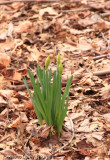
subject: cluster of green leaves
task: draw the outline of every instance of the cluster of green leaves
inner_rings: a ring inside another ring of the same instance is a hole
[[[62,128],[63,122],[65,118],[67,110],[69,98],[69,89],[71,85],[72,79],[72,75],[68,81],[64,92],[62,96],[61,91],[61,76],[63,67],[59,59],[60,55],[58,55],[57,58],[57,71],[54,72],[53,78],[53,82],[51,85],[51,77],[52,79],[51,68],[49,71],[48,68],[50,61],[50,57],[48,56],[45,63],[45,70],[44,68],[42,69],[38,66],[36,71],[37,73],[37,81],[35,81],[34,74],[29,71],[28,72],[33,88],[33,94],[31,94],[27,83],[26,78],[24,78],[24,82],[26,86],[28,91],[37,117],[39,121],[40,125],[42,125],[42,120],[45,119],[46,124],[49,125],[53,125],[54,128],[57,129],[58,134],[60,137],[60,132]]]

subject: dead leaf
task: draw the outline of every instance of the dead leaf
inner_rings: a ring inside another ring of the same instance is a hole
[[[0,107],[8,105],[7,104],[7,102],[3,99],[4,98],[0,96]]]
[[[0,54],[0,69],[2,69],[8,67],[10,64],[11,60],[9,56],[5,54],[1,53]]]
[[[11,21],[8,26],[7,36],[10,36],[8,37],[13,38],[13,34],[12,36],[14,28],[13,25],[13,23]]]
[[[19,102],[18,98],[11,97],[10,100],[11,102],[15,104],[19,104]]]
[[[92,137],[100,141],[103,139],[104,133],[105,132],[93,132],[92,135]]]
[[[24,3],[19,2],[15,2],[11,4],[11,6],[13,9],[17,9],[17,10],[21,8],[22,6],[23,8]]]
[[[39,126],[38,131],[39,132],[41,137],[45,139],[47,138],[50,132],[52,132],[53,128],[53,126],[41,125],[43,126]]]
[[[65,43],[61,44],[58,44],[59,50],[60,48],[61,53],[69,51],[72,52],[77,50],[77,46],[76,48],[75,46]]]
[[[0,34],[0,40],[6,40],[7,38],[7,30],[6,30],[1,33]]]
[[[86,150],[82,149],[78,152],[82,155],[92,156],[91,155],[91,154],[89,150]]]
[[[10,40],[8,38],[5,42],[1,42],[0,45],[0,50],[1,54],[0,52],[1,55],[3,53],[4,55],[6,51],[10,51],[11,50],[15,47],[15,43],[14,40]],[[8,56],[8,55],[7,54],[7,56]]]
[[[77,128],[77,130],[75,131],[79,132],[90,133],[91,132],[91,128],[90,130],[89,126],[84,126]]]
[[[97,1],[94,3],[90,3],[89,6],[93,8],[98,10],[103,9],[104,9],[106,3],[102,1],[101,0],[99,4]]]
[[[40,13],[39,11],[40,16],[42,16],[46,13],[48,13],[50,15],[57,15],[57,12],[53,9],[51,8],[53,7],[49,7],[41,9],[40,8]]]
[[[22,122],[27,123],[28,121],[28,119],[25,112],[20,112],[20,115]]]
[[[29,58],[28,56],[29,61],[38,61],[39,56],[43,54],[37,49],[36,45],[35,44],[33,48],[32,49],[29,45],[27,48],[31,53],[30,52]]]
[[[92,48],[91,44],[90,43],[85,37],[80,37],[82,38],[79,38],[78,48],[82,51],[85,51],[93,49]]]
[[[8,158],[12,157],[10,156],[15,157],[13,156],[18,157],[16,156],[21,157],[23,156],[19,154],[12,149],[7,149],[0,151],[1,155],[2,154],[7,158]]]
[[[14,31],[15,33],[19,33],[28,32],[29,30],[32,26],[32,22],[28,21],[23,21],[22,23],[21,21],[19,25],[14,27]]]
[[[81,141],[77,143],[78,148],[81,149],[88,149],[94,146],[93,145],[91,142],[86,142],[86,140],[81,140]]]
[[[7,127],[9,128],[13,128],[13,127],[17,128],[21,123],[21,118],[19,116],[17,119],[13,121],[14,122]]]
[[[2,90],[6,89],[9,84],[9,87],[11,83],[7,80],[3,77],[5,76],[0,76],[0,90]]]
[[[101,89],[101,91],[102,99],[105,100],[109,101],[110,99],[110,86],[108,85],[107,85]]]
[[[87,76],[84,76],[80,82],[78,82],[82,85],[86,85],[93,86],[96,84],[92,81],[92,77],[89,76],[91,75]]]
[[[84,18],[86,19],[82,19],[78,21],[78,24],[84,27],[86,27],[93,24],[103,21],[103,20],[98,14],[94,14],[89,17]]]
[[[105,113],[107,114],[103,114],[103,116],[106,122],[110,122],[110,113]]]
[[[7,117],[8,113],[8,109],[6,107],[0,114],[0,118],[4,118],[5,119]]]
[[[15,93],[14,97],[20,99],[24,100],[28,100],[30,98],[28,98],[26,93],[21,91],[20,91],[16,93]]]
[[[45,157],[46,159],[46,157],[51,155],[50,150],[51,152],[51,149],[47,147],[43,147],[41,148],[40,146],[38,156],[41,157]]]
[[[105,30],[110,29],[110,22],[106,21],[104,21],[97,23],[95,26],[94,25],[95,29],[100,31],[100,32]]]
[[[7,77],[8,80],[16,84],[20,82],[22,78],[22,73],[21,73],[14,69],[4,69],[2,73],[5,77]]]
[[[85,117],[85,113],[86,112],[82,111],[78,113],[73,113],[69,116],[74,120],[78,120],[76,119],[84,118]]]
[[[72,132],[70,131],[64,131],[62,128],[61,133],[61,135],[60,140],[63,141],[61,140],[66,141],[64,140],[69,141],[70,140],[72,136]]]
[[[93,30],[95,29],[88,29],[80,30],[74,29],[70,29],[70,33],[76,35],[85,34],[91,32],[95,31]]]
[[[10,99],[10,98],[14,93],[14,91],[12,90],[7,90],[9,89],[5,90],[0,90],[0,95],[8,99]]]
[[[33,105],[31,101],[28,101],[24,103],[24,108],[27,109],[32,110],[33,109]]]

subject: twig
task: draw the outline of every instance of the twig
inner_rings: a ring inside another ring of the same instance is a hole
[[[110,54],[105,54],[103,55],[97,56],[92,58],[93,60],[97,60],[102,58],[106,58],[110,57]]]
[[[13,82],[20,83],[22,82],[18,80],[15,80],[11,78],[4,76],[4,78]]]
[[[63,146],[57,150],[53,153],[51,154],[51,158],[53,156],[62,150],[71,143],[74,137],[74,126],[71,118],[69,118],[70,120],[71,126],[72,124],[72,130],[71,128],[72,132],[72,136],[70,140],[68,141],[70,142],[68,142]]]
[[[103,13],[99,15],[103,16],[101,17],[110,16],[110,13]]]
[[[104,76],[110,74],[110,69],[108,70],[101,71],[93,72],[92,74],[95,76]],[[74,75],[73,79],[74,78],[75,80],[75,78],[79,79],[83,77],[84,76],[86,76],[92,73],[85,73],[83,74],[78,74]]]
[[[102,76],[110,74],[110,69],[108,70],[101,71],[95,72],[93,72],[93,75],[98,76]]]
[[[14,86],[15,85],[9,86],[8,87],[8,88],[13,89],[17,91],[21,91],[26,90],[26,86],[23,84],[24,85],[20,85]],[[32,89],[33,88],[31,83],[28,83],[29,88]]]
[[[2,138],[0,141],[0,143],[1,143],[7,139],[11,137],[11,135],[7,135],[7,136]]]
[[[45,3],[49,3],[60,2],[60,0],[14,0],[12,1],[8,1],[0,2],[0,5],[13,4],[11,3],[18,2],[24,2],[24,3],[28,2],[32,2],[43,3],[44,2]]]
[[[17,91],[22,91],[26,89],[26,87],[23,83],[23,85],[19,85],[15,86],[14,85],[12,86],[8,86],[8,88],[13,89]],[[110,70],[103,70],[105,71],[101,71],[93,72],[93,75],[98,76],[102,76],[110,74]],[[81,77],[91,74],[89,73],[85,73],[80,75],[78,74],[79,75],[74,75],[74,78],[79,78],[77,79],[83,78]],[[62,86],[65,86],[66,84],[66,82],[62,82]],[[30,83],[28,83],[30,89],[31,87],[32,89],[32,84]],[[74,81],[71,83],[73,84],[76,82]]]
[[[86,8],[82,8],[71,10],[62,10],[62,12],[76,12],[85,11],[90,9],[92,8],[88,7]]]

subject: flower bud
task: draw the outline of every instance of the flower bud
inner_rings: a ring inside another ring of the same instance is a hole
[[[46,59],[45,64],[45,69],[47,70],[50,63],[50,57],[49,55]]]
[[[63,68],[63,66],[61,62],[60,63],[58,69],[59,67],[59,75],[62,76]]]
[[[60,61],[60,53],[58,53],[57,58],[57,67],[59,67]]]

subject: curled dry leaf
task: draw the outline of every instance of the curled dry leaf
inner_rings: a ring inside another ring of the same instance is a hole
[[[15,94],[14,98],[16,98],[24,100],[28,100],[30,98],[28,98],[26,93],[21,91],[20,91],[16,93]]]
[[[10,57],[8,55],[1,53],[0,54],[0,69],[8,67],[11,61]]]
[[[19,102],[18,98],[11,97],[10,100],[11,102],[15,104],[19,104]]]
[[[27,109],[32,110],[33,109],[33,105],[31,101],[28,101],[24,103],[24,108]]]
[[[7,127],[9,128],[13,128],[13,127],[17,128],[19,124],[20,126],[21,122],[21,118],[19,116],[17,119],[13,121],[14,122]]]

